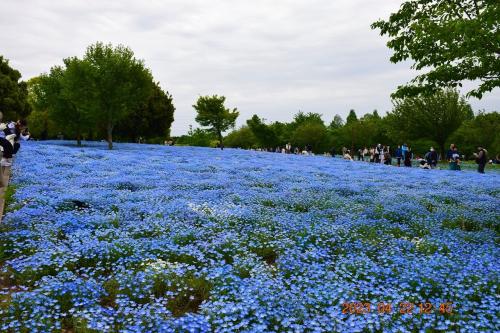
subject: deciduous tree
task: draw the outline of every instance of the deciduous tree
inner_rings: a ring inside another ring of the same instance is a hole
[[[224,96],[212,95],[214,96],[201,96],[193,107],[197,112],[196,121],[201,125],[209,128],[217,137],[222,145],[223,139],[222,133],[234,127],[237,118],[239,114],[236,108],[231,110],[226,108],[224,104],[226,99]]]
[[[91,68],[91,82],[88,87],[90,91],[91,95],[89,102],[91,102],[91,115],[94,120],[104,125],[106,129],[106,136],[110,150],[113,146],[113,130],[117,123],[128,116],[131,111],[138,109],[141,105],[146,103],[153,91],[153,79],[151,73],[145,66],[143,61],[136,59],[132,50],[121,45],[114,47],[110,44],[104,44],[99,42],[88,47],[83,60],[89,63]]]
[[[391,14],[388,20],[380,20],[372,24],[372,29],[380,29],[381,34],[390,37],[387,46],[394,51],[390,60],[395,63],[409,60],[413,61],[412,68],[422,72],[407,85],[399,86],[393,97],[399,98],[421,94],[431,94],[438,91],[442,88],[461,86],[463,81],[477,81],[479,85],[467,94],[480,98],[486,93],[500,86],[500,39],[499,35],[500,15],[500,2],[496,0],[405,0],[397,12]]]
[[[28,102],[28,95],[27,84],[19,79],[21,79],[21,75],[19,71],[11,67],[7,59],[0,55],[0,112],[2,112],[5,120],[17,120],[17,118],[23,118],[28,116],[31,111],[30,105]]]
[[[447,90],[438,92],[431,96],[425,96],[401,99],[394,102],[394,110],[387,116],[391,126],[394,130],[390,133],[398,135],[403,139],[420,139],[424,138],[432,140],[438,144],[442,155],[445,151],[445,144],[452,133],[459,128],[464,121],[473,119],[473,112],[471,107],[463,97],[460,97],[459,93],[453,90]]]

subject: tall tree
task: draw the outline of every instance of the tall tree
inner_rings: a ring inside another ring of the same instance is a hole
[[[109,150],[113,148],[113,130],[116,124],[121,120],[127,117],[131,111],[136,109],[148,100],[153,90],[151,83],[153,80],[151,73],[144,65],[143,61],[136,59],[131,49],[121,45],[114,47],[110,44],[104,44],[99,42],[88,47],[83,60],[90,64],[91,70],[91,83],[88,88],[91,89],[91,116],[98,122],[105,125]]]
[[[81,145],[81,141],[83,130],[91,127],[89,117],[89,112],[90,104],[87,102],[90,98],[89,92],[90,80],[90,69],[89,64],[84,61],[74,58],[64,59],[64,67],[58,66],[52,67],[48,74],[43,74],[29,81],[30,101],[37,112],[47,111],[49,119],[55,123],[66,134],[77,138],[77,145]],[[33,120],[43,120],[43,117],[38,117]]]
[[[21,80],[20,82],[21,76],[20,72],[10,67],[8,60],[0,55],[0,112],[2,112],[5,120],[17,120],[17,118],[22,118],[26,117],[30,114],[31,110],[30,104],[28,102],[28,93],[27,84]]]
[[[381,35],[387,35],[389,39],[387,46],[395,52],[390,59],[394,64],[410,59],[414,62],[412,68],[424,72],[416,77],[407,85],[399,86],[393,97],[399,98],[434,93],[442,88],[462,86],[462,80],[479,81],[479,86],[468,92],[468,96],[482,97],[484,93],[489,92],[500,85],[500,40],[499,35],[500,15],[500,2],[496,0],[406,0],[397,12],[390,15],[389,20],[380,20],[372,24],[372,29],[380,29]]]
[[[337,114],[336,114],[333,119],[329,126],[329,127],[331,130],[335,130],[341,128],[344,124],[344,122],[341,116]]]
[[[214,95],[212,96],[200,96],[193,108],[197,111],[197,115],[195,119],[200,125],[207,127],[216,135],[220,143],[223,144],[223,138],[222,133],[233,127],[239,114],[236,108],[231,110],[226,108],[224,105],[226,98],[223,96]]]
[[[462,123],[473,118],[473,112],[471,107],[459,93],[453,90],[447,90],[438,92],[431,96],[414,97],[395,101],[393,110],[388,116],[392,128],[397,129],[401,139],[415,139],[426,138],[432,140],[437,143],[443,157],[445,150],[445,143],[452,133],[459,128]]]
[[[307,145],[311,145],[312,149],[315,153],[322,151],[327,150],[328,140],[328,134],[326,126],[322,123],[311,121],[303,123],[296,128],[293,132],[291,141],[293,145],[301,147],[305,147]]]
[[[129,115],[118,123],[114,131],[115,135],[123,139],[135,141],[140,137],[147,139],[161,139],[162,143],[166,139],[170,137],[170,129],[174,119],[174,113],[175,109],[172,96],[168,92],[164,92],[158,83],[151,82],[153,91],[147,102],[141,105],[136,109],[131,111]]]
[[[257,115],[253,115],[252,118],[247,120],[247,125],[250,130],[255,138],[257,142],[258,146],[264,148],[273,147],[279,144],[279,139],[274,130],[272,126],[265,124],[263,120],[258,117]]]
[[[355,112],[355,110],[351,109],[346,119],[346,124],[349,124],[358,121],[358,118]]]
[[[224,139],[225,143],[228,147],[241,148],[252,148],[256,143],[256,139],[252,132],[247,125],[242,127],[229,133]]]
[[[471,156],[476,150],[478,146],[482,146],[488,150],[490,156],[493,157],[500,153],[500,113],[496,112],[487,113],[481,112],[472,120],[464,121],[462,125],[453,134],[450,140],[460,145],[460,152],[464,153],[468,156]]]

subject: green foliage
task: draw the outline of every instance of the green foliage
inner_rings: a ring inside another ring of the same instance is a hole
[[[463,121],[473,119],[473,114],[471,106],[454,90],[448,90],[444,91],[440,91],[431,96],[425,96],[401,99],[394,102],[394,110],[388,116],[390,131],[391,136],[400,140],[419,139],[425,138],[436,142],[442,154],[444,154],[446,142],[453,132],[459,128]]]
[[[253,133],[248,126],[244,126],[234,131],[227,135],[224,139],[225,144],[227,147],[244,148],[246,149],[254,147],[256,143],[256,139]]]
[[[348,125],[357,121],[358,121],[357,114],[356,116],[355,110],[351,109],[348,116],[347,115],[346,121],[346,125]]]
[[[328,150],[328,134],[327,129],[323,122],[320,123],[315,121],[309,121],[301,124],[294,130],[292,134],[291,143],[295,146],[304,147],[307,145],[311,145],[313,151],[317,153],[323,151]]]
[[[53,122],[63,133],[76,138],[80,146],[84,129],[90,128],[89,109],[89,103],[86,101],[90,99],[87,87],[89,86],[90,67],[87,62],[73,58],[68,58],[64,60],[65,67],[58,66],[52,67],[48,74],[43,74],[29,81],[29,99],[34,108],[37,112],[38,117],[34,117],[36,127],[41,129],[41,136],[49,136],[49,121]],[[44,112],[47,117],[43,117]]]
[[[290,124],[292,129],[295,129],[307,123],[325,124],[324,123],[321,114],[309,112],[307,114],[300,111],[294,116],[293,122]]]
[[[50,119],[48,110],[42,111],[34,109],[28,117],[27,119],[30,126],[29,125],[30,134],[35,138],[44,140],[55,137],[59,132],[58,126],[54,121]]]
[[[275,132],[272,127],[266,124],[255,114],[251,119],[247,120],[247,124],[249,129],[253,134],[254,138],[255,136],[257,146],[262,147],[272,147],[276,146],[280,144],[280,140]]]
[[[388,47],[394,51],[390,61],[397,63],[410,59],[414,62],[412,68],[426,71],[415,77],[410,84],[398,87],[393,96],[400,98],[438,92],[441,88],[462,86],[461,82],[465,80],[478,81],[480,86],[468,92],[468,96],[482,97],[484,93],[489,92],[500,85],[500,39],[498,35],[498,29],[500,18],[500,2],[496,0],[452,0],[448,1],[432,0],[405,0],[397,12],[392,14],[387,21],[380,20],[372,24],[372,29],[380,29],[381,34],[389,37]]]
[[[27,84],[20,80],[21,76],[20,72],[10,67],[8,60],[0,55],[0,113],[2,111],[4,120],[15,120],[26,117],[31,113],[31,108],[28,102],[28,93]]]
[[[89,101],[91,118],[98,123],[105,125],[109,149],[112,149],[112,136],[113,130],[117,123],[129,116],[131,112],[147,102],[153,91],[153,87],[151,83],[153,80],[150,71],[145,67],[143,62],[136,59],[131,49],[121,45],[114,47],[110,44],[104,44],[99,42],[88,47],[84,58],[84,62],[88,62],[90,67],[90,82],[87,87],[90,91],[90,99]],[[82,78],[82,84],[87,83]]]
[[[16,190],[16,185],[10,184],[6,187],[4,194],[4,214],[8,212],[14,211],[20,208],[20,205],[16,205],[16,202],[14,197]]]
[[[210,128],[208,129],[216,135],[221,144],[223,141],[222,133],[234,127],[237,118],[239,114],[236,108],[231,110],[226,108],[224,105],[226,98],[223,96],[212,95],[214,96],[201,96],[193,107],[197,112],[196,121],[201,125]]]
[[[212,131],[205,130],[198,128],[194,129],[194,131],[190,125],[190,129],[187,135],[179,136],[175,141],[176,145],[187,145],[191,146],[210,147],[215,146],[214,143],[217,139]]]
[[[335,130],[341,128],[344,124],[344,122],[341,116],[337,114],[334,117],[334,118],[330,124],[329,127],[330,130]]]
[[[450,141],[460,143],[460,152],[465,154],[467,156],[472,156],[473,152],[477,152],[477,147],[481,146],[487,149],[490,158],[497,156],[500,152],[500,115],[497,111],[492,113],[480,113],[472,120],[465,121],[455,133],[451,137]]]
[[[173,98],[169,93],[162,90],[158,83],[152,83],[152,93],[147,102],[141,105],[136,109],[132,110],[128,116],[117,123],[116,129],[114,130],[115,136],[122,140],[133,141],[137,141],[140,136],[148,142],[157,143],[163,143],[165,139],[170,137],[170,127],[174,120],[174,114],[175,108],[173,104]]]
[[[116,47],[98,42],[88,47],[83,59],[72,57],[63,60],[65,66],[56,66],[51,68],[50,72],[30,80],[29,90],[30,102],[38,113],[31,118],[35,124],[35,135],[41,138],[54,137],[59,131],[69,137],[76,137],[79,145],[82,137],[92,138],[106,136],[109,148],[112,149],[113,130],[121,140],[135,140],[140,136],[147,140],[158,142],[163,142],[170,134],[170,127],[173,121],[174,108],[171,95],[160,88],[159,84],[154,82],[150,72],[141,61],[136,59],[130,49],[120,45]]]

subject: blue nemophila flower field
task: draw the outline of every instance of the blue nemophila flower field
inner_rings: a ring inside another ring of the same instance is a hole
[[[292,332],[491,332],[499,330],[499,284],[500,176],[497,172],[483,175],[472,172],[434,171],[374,165],[321,157],[311,157],[233,150],[117,144],[114,151],[106,151],[104,144],[91,144],[82,148],[54,142],[25,144],[15,162],[11,184],[15,189],[14,202],[10,202],[0,231],[0,332]],[[371,303],[371,309],[360,314],[343,313],[345,302]],[[418,305],[409,313],[400,313],[401,302],[433,304],[430,313],[420,313]],[[392,305],[391,312],[379,313],[376,306],[381,302]],[[439,312],[440,303],[452,305],[452,314]]]

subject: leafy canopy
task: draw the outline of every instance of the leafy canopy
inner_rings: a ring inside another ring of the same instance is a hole
[[[471,106],[455,90],[447,90],[436,93],[431,96],[414,97],[395,101],[394,110],[388,114],[389,126],[392,130],[392,134],[404,139],[415,139],[426,138],[432,140],[438,144],[442,154],[444,154],[446,140],[462,125],[463,121],[473,119],[474,115]]]
[[[2,112],[5,120],[16,120],[20,117],[25,117],[29,115],[31,111],[31,108],[28,102],[28,95],[27,84],[22,81],[18,81],[21,79],[21,75],[19,71],[11,67],[7,59],[0,55],[0,112]]]
[[[394,64],[410,59],[414,62],[412,68],[422,72],[407,85],[399,86],[393,97],[415,96],[421,94],[431,94],[438,91],[442,88],[462,86],[462,81],[478,81],[478,86],[468,92],[467,96],[481,97],[500,85],[500,0],[406,0],[397,12],[390,15],[389,20],[380,20],[372,24],[372,29],[380,29],[380,33],[389,37],[387,46],[395,52],[390,59]]]
[[[199,124],[205,127],[209,127],[209,130],[216,134],[221,144],[223,140],[222,132],[234,127],[237,118],[239,114],[236,108],[231,110],[226,108],[224,105],[226,98],[223,96],[214,95],[212,96],[200,96],[193,108],[197,111],[197,115],[195,119]]]
[[[151,73],[144,65],[143,61],[136,59],[132,50],[121,45],[114,47],[110,44],[105,44],[98,42],[88,47],[83,60],[89,63],[90,67],[90,82],[87,87],[90,91],[91,112],[92,118],[106,126],[108,146],[112,150],[112,132],[117,123],[125,118],[134,110],[147,101],[153,92],[154,87],[151,83],[153,80]],[[82,80],[82,84],[86,84],[88,80]]]

